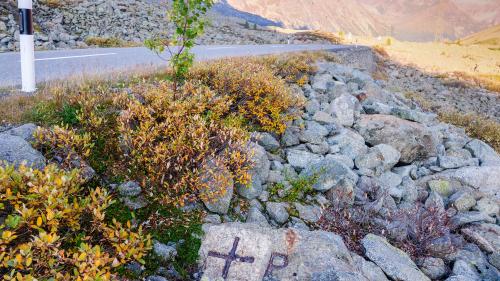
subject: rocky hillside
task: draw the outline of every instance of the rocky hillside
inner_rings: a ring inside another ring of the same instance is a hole
[[[126,267],[137,276],[148,273],[146,280],[236,280],[240,281],[269,280],[329,280],[378,281],[393,280],[410,281],[447,280],[497,281],[500,274],[499,214],[500,198],[500,155],[484,141],[468,137],[463,129],[441,122],[434,113],[425,111],[402,94],[393,91],[392,79],[405,82],[422,78],[422,74],[393,66],[388,82],[372,78],[370,68],[375,64],[369,50],[360,49],[340,54],[336,61],[319,59],[310,73],[310,79],[287,80],[293,97],[304,101],[290,111],[297,114],[295,120],[288,122],[282,134],[259,130],[252,133],[246,149],[251,154],[250,181],[247,186],[220,176],[232,174],[229,167],[219,163],[215,174],[207,169],[216,162],[204,162],[201,179],[213,190],[221,187],[225,191],[213,198],[204,198],[181,208],[183,215],[198,211],[203,213],[203,234],[189,234],[190,239],[201,237],[197,267],[183,278],[174,266],[186,255],[184,246],[198,243],[181,241],[154,241],[155,264],[162,265],[153,271],[132,263]],[[3,128],[0,139],[0,159],[14,164],[26,160],[37,167],[43,167],[51,155],[38,152],[28,143],[36,126],[32,124],[14,128]],[[124,204],[141,214],[156,197],[149,197],[151,185],[129,181],[108,186]],[[152,97],[142,98],[138,92],[142,87],[126,90],[133,106],[118,113],[121,126],[132,123],[131,130],[140,130],[141,117],[132,115],[137,107],[143,115]],[[169,229],[176,221],[160,219],[164,209],[155,204],[153,215],[143,221],[133,216],[136,224],[149,228],[159,225],[161,229]],[[230,80],[245,82],[233,88],[232,83],[223,84],[224,90],[244,89],[251,94],[254,88],[245,86],[255,80]],[[127,152],[134,148],[134,135],[127,135],[128,139],[120,142],[119,147]],[[149,118],[148,133],[156,128],[151,123],[164,121]],[[208,70],[215,72],[226,62],[221,62]],[[225,69],[222,76],[213,79],[231,79]],[[145,143],[146,136],[138,133],[139,144]],[[250,103],[254,110],[267,104]],[[148,146],[140,146],[139,154],[148,151]],[[259,91],[258,97],[267,97]],[[162,127],[161,132],[167,134],[167,130]],[[172,157],[167,161],[180,161]]]
[[[372,36],[377,35],[392,35],[399,39],[417,41],[425,41],[445,38],[452,39],[460,38],[487,27],[500,20],[500,9],[497,1],[493,0],[483,2],[463,0],[424,0],[420,1],[402,0],[391,1],[383,0],[367,0],[315,1],[296,1],[284,0],[280,1],[264,0],[251,1],[247,0],[228,0],[227,3],[239,10],[255,14],[290,27],[299,28],[313,28],[331,31],[338,31],[351,32],[356,35]]]
[[[256,1],[244,0],[227,0],[227,4],[239,10],[252,13],[282,24],[287,27],[296,28],[301,28],[318,29],[330,31],[340,31],[351,32],[355,34],[372,35],[383,34],[386,28],[382,21],[364,7],[359,0],[322,1],[320,0],[284,0],[280,1],[268,0],[260,0]]]
[[[35,2],[34,11],[36,47],[40,49],[82,48],[87,47],[100,39],[107,39],[112,38],[111,45],[134,45],[141,44],[146,39],[173,29],[166,19],[166,5],[164,1],[134,0],[95,0],[90,1],[78,1],[66,6],[49,6]],[[215,11],[209,14],[210,23],[205,34],[198,40],[198,44],[258,44],[281,43],[306,43],[310,42],[327,43],[326,41],[313,37],[301,35],[297,36],[279,33],[257,26],[245,25],[245,20],[224,16]],[[0,3],[0,52],[18,50],[18,29],[15,4],[13,0]],[[88,41],[90,37],[98,40]]]

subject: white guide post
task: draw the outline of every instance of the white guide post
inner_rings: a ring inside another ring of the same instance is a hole
[[[22,92],[33,92],[36,90],[35,73],[34,39],[33,21],[32,12],[32,0],[18,0],[19,15],[20,31],[20,49],[21,63],[22,85]]]

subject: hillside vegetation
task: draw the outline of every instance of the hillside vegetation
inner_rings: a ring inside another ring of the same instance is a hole
[[[482,31],[469,36],[459,41],[463,44],[468,45],[478,44],[483,45],[497,46],[498,48],[500,45],[500,25],[497,25]]]

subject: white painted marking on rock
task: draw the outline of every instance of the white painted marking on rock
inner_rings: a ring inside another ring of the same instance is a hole
[[[93,57],[102,56],[106,56],[117,55],[117,53],[105,53],[101,54],[91,54],[87,55],[71,56],[57,57],[49,58],[45,58],[35,59],[35,61],[43,61],[58,60],[69,59],[80,58]]]

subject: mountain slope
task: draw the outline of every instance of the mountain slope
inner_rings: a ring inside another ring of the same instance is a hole
[[[483,22],[488,25],[496,25],[500,24],[500,0],[480,0],[482,1],[474,0],[452,0],[455,4],[471,17],[479,22]]]
[[[393,35],[399,39],[417,41],[427,41],[437,39],[458,39],[481,30],[496,22],[500,22],[500,0],[361,0],[226,0],[224,3],[236,10],[256,15],[287,27],[298,28],[320,29],[328,31],[338,31],[351,32],[358,35]]]
[[[227,0],[227,3],[236,9],[258,15],[276,22],[281,22],[284,26],[293,28],[322,29],[328,31],[344,31],[352,32],[356,34],[375,35],[381,34],[386,30],[386,26],[370,12],[357,0],[331,0],[327,1],[319,0]]]
[[[486,27],[486,23],[478,20],[463,11],[465,9],[461,5],[453,0],[395,0],[391,1],[385,0],[361,0],[364,5],[374,13],[384,20],[383,21],[391,26],[391,35],[404,40],[430,41],[431,40],[447,38],[452,39],[460,38]]]
[[[497,25],[482,31],[469,36],[460,41],[463,43],[468,45],[473,44],[495,45],[500,45],[500,24],[498,25]]]

